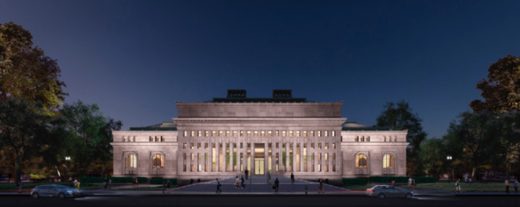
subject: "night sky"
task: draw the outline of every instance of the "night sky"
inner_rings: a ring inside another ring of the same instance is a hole
[[[340,101],[344,103],[343,113],[349,120],[372,125],[387,102],[406,100],[423,120],[424,128],[430,137],[442,137],[450,123],[462,112],[468,110],[470,101],[480,96],[474,85],[486,76],[488,66],[505,55],[520,55],[520,1],[410,1],[218,1],[214,0],[202,1],[74,1],[0,0],[0,23],[11,21],[22,25],[32,32],[36,44],[45,50],[47,55],[58,60],[69,95],[65,101],[69,103],[79,100],[98,104],[106,115],[123,121],[124,127],[151,125],[170,119],[176,115],[175,102],[207,101],[214,97],[225,97],[227,88],[242,88],[248,90],[248,96],[269,97],[272,89],[293,89],[293,95],[316,101]]]

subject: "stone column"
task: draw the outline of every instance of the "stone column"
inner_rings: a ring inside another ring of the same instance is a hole
[[[292,167],[291,171],[294,172],[296,172],[296,166],[297,168],[296,163],[296,143],[294,140],[292,143],[292,156],[293,154],[292,159]]]
[[[217,163],[215,171],[218,172],[220,172],[221,167],[220,164],[220,150],[221,152],[220,146],[220,142],[221,144],[220,140],[216,140],[215,145],[216,143],[216,163]]]
[[[264,141],[263,144],[264,142],[264,174],[267,174],[268,168],[268,143]]]
[[[240,156],[242,152],[242,149],[244,149],[240,147],[241,141],[235,138],[234,137],[236,144],[237,142],[237,172],[241,172],[241,156]]]
[[[285,168],[285,172],[289,172],[288,168],[289,166],[289,142],[286,142],[285,145],[285,151],[286,159]]]
[[[234,170],[234,146],[232,145],[236,144],[234,142],[230,140],[229,142],[230,146],[230,160],[231,172],[235,171]]]
[[[299,147],[300,157],[300,172],[304,172],[304,162],[305,158],[304,160],[303,150],[304,140],[302,140],[304,139],[300,140],[299,145],[300,149]]]

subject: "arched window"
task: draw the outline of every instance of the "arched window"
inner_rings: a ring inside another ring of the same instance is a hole
[[[394,164],[394,156],[390,154],[384,154],[383,159],[383,168],[386,169],[393,168]]]
[[[158,154],[155,154],[152,158],[152,166],[155,168],[164,168],[164,155],[162,154],[156,153]]]
[[[130,153],[132,154],[128,154],[126,158],[126,162],[127,168],[129,168],[133,169],[137,168],[137,155],[134,153]]]
[[[355,160],[355,167],[358,168],[366,168],[368,164],[367,157],[366,155],[362,153],[358,153],[357,155],[356,153]]]

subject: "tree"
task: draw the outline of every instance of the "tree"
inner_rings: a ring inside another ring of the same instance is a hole
[[[72,156],[74,165],[73,166],[75,173],[79,175],[90,174],[106,174],[112,168],[112,148],[110,144],[112,140],[112,130],[119,130],[121,127],[121,122],[106,118],[100,111],[98,105],[88,105],[81,102],[77,102],[73,104],[65,104],[60,111],[61,118],[63,119],[63,127],[68,133],[68,139],[70,143],[67,153]]]
[[[421,163],[424,163],[422,167],[426,175],[438,178],[445,170],[445,159],[444,161],[446,155],[445,150],[442,139],[438,139],[432,138],[434,139],[427,139],[421,143],[420,151],[419,155]]]
[[[384,128],[388,128],[392,130],[408,130],[407,140],[410,144],[407,149],[407,173],[410,175],[421,174],[422,170],[420,166],[420,160],[418,159],[421,142],[425,139],[427,135],[423,130],[420,118],[416,114],[412,113],[412,110],[407,102],[403,101],[397,103],[388,103],[385,107],[385,109],[380,115],[377,119],[376,127]]]
[[[21,176],[23,171],[22,162],[34,154],[39,150],[44,138],[47,133],[47,129],[48,117],[36,112],[34,106],[24,100],[18,99],[12,97],[0,102],[0,145],[4,146],[6,149],[14,155],[14,159],[15,178],[17,186],[20,186],[21,182]]]
[[[44,140],[41,136],[46,136],[47,122],[50,115],[53,115],[62,102],[65,95],[63,91],[64,83],[59,80],[60,69],[55,61],[44,54],[43,50],[33,45],[32,36],[29,32],[20,26],[13,23],[7,23],[5,24],[0,24],[0,102],[1,106],[0,125],[0,137],[2,137],[0,144],[3,152],[12,153],[15,159],[16,183],[20,183],[20,176],[23,171],[22,166],[22,160],[26,159],[30,154],[40,150],[37,144]]]
[[[459,120],[451,124],[448,130],[448,134],[445,136],[448,153],[454,156],[460,164],[459,168],[466,169],[471,169],[471,176],[479,180],[479,171],[482,169],[501,169],[505,170],[508,157],[512,157],[509,151],[508,145],[503,143],[508,140],[510,136],[514,133],[511,127],[502,117],[495,113],[491,112],[466,112],[461,114]]]
[[[52,113],[62,102],[65,95],[63,91],[64,83],[59,80],[60,73],[60,69],[56,61],[45,55],[42,49],[34,46],[31,33],[20,26],[13,23],[7,23],[5,24],[0,24],[0,100],[5,100],[8,96],[13,96],[35,104],[46,113]]]
[[[481,94],[484,100],[473,100],[470,105],[472,109],[478,112],[487,110],[497,112],[518,111],[520,108],[520,57],[519,57],[509,55],[500,59],[489,67],[488,72],[488,77],[477,84],[477,88],[481,90]]]

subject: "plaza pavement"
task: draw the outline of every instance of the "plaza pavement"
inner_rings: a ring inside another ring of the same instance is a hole
[[[253,176],[246,180],[245,181],[245,188],[235,188],[235,177],[231,177],[226,179],[220,180],[222,190],[221,194],[296,194],[316,194],[320,193],[327,194],[335,194],[356,193],[343,188],[338,187],[324,183],[323,192],[319,192],[319,182],[314,182],[296,179],[292,184],[290,178],[283,176],[271,176],[271,180],[269,182],[266,176]],[[215,194],[217,187],[217,180],[212,180],[207,182],[195,183],[190,185],[184,186],[169,190],[168,193],[175,194]],[[277,177],[279,180],[279,191],[275,192],[272,186]]]

